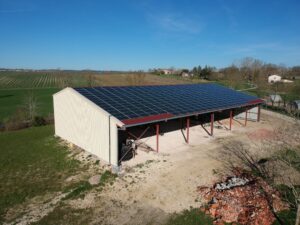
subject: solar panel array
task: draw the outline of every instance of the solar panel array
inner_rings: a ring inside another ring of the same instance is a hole
[[[182,116],[195,113],[195,114],[203,112],[212,111],[220,109],[237,107],[248,103],[254,100],[258,100],[258,98],[215,84],[185,84],[183,85],[142,86],[107,87],[73,88],[78,92],[120,120],[126,120],[135,118],[139,118],[167,113],[176,116]]]

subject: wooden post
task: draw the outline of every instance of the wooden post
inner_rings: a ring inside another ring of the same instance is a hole
[[[189,131],[190,123],[190,119],[191,118],[187,117],[187,143],[189,143]]]
[[[158,153],[159,151],[159,124],[156,124],[156,140],[157,144],[156,142],[156,149]]]
[[[211,131],[210,135],[213,136],[213,131],[214,117],[214,113],[211,113]]]
[[[247,119],[248,113],[248,109],[246,109],[245,114],[245,127],[247,124]]]
[[[230,114],[230,120],[229,129],[232,130],[232,125],[233,113],[231,109]]]

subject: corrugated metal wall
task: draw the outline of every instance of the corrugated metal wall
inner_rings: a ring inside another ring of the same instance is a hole
[[[71,88],[67,88],[53,95],[54,106],[55,134],[60,137],[99,157],[99,158],[116,166],[118,165],[118,132],[115,120],[102,110],[87,99]],[[109,139],[109,130],[110,132],[110,142]],[[110,129],[108,128],[110,123]]]

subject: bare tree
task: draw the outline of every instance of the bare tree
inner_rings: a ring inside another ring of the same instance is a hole
[[[231,141],[224,143],[224,147],[219,156],[219,160],[226,163],[226,168],[230,171],[237,167],[241,167],[255,175],[262,178],[270,185],[276,188],[280,183],[284,187],[281,191],[283,200],[287,202],[291,209],[297,211],[297,221],[299,225],[300,209],[299,210],[300,202],[300,188],[296,185],[299,181],[300,165],[300,121],[296,121],[292,124],[287,124],[282,126],[278,129],[274,129],[272,140],[265,140],[258,144],[247,145],[239,141]],[[266,198],[268,199],[270,207],[272,207],[272,196],[268,196],[266,192]],[[274,209],[272,209],[274,216],[276,217],[280,224],[282,224]]]
[[[94,76],[92,74],[88,74],[86,77],[87,82],[87,86],[89,87],[93,87],[94,85]]]
[[[263,64],[263,62],[257,59],[255,59],[251,57],[246,57],[242,59],[241,59],[239,63],[238,62],[239,67],[243,74],[245,78],[246,79],[251,82],[252,82],[256,79],[258,79],[258,77],[260,74],[260,69],[262,68]]]
[[[38,102],[36,97],[32,91],[31,92],[27,92],[29,93],[25,96],[23,103],[23,107],[26,114],[27,119],[29,122],[33,122],[35,117],[37,116],[38,106]]]

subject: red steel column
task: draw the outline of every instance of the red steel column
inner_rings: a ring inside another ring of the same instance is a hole
[[[213,131],[214,117],[214,113],[211,113],[211,131],[210,135],[213,136]]]
[[[190,123],[190,119],[191,118],[187,117],[187,143],[189,143],[189,131]]]
[[[246,109],[245,114],[245,127],[247,124],[247,119],[248,113],[248,109]]]
[[[260,114],[261,108],[259,104],[258,107],[258,111],[257,118],[257,122],[261,121],[260,120]]]
[[[231,109],[230,114],[230,122],[229,129],[232,130],[232,121],[233,113]]]
[[[156,149],[158,153],[159,151],[159,124],[156,124],[156,140],[157,144],[156,142]]]

